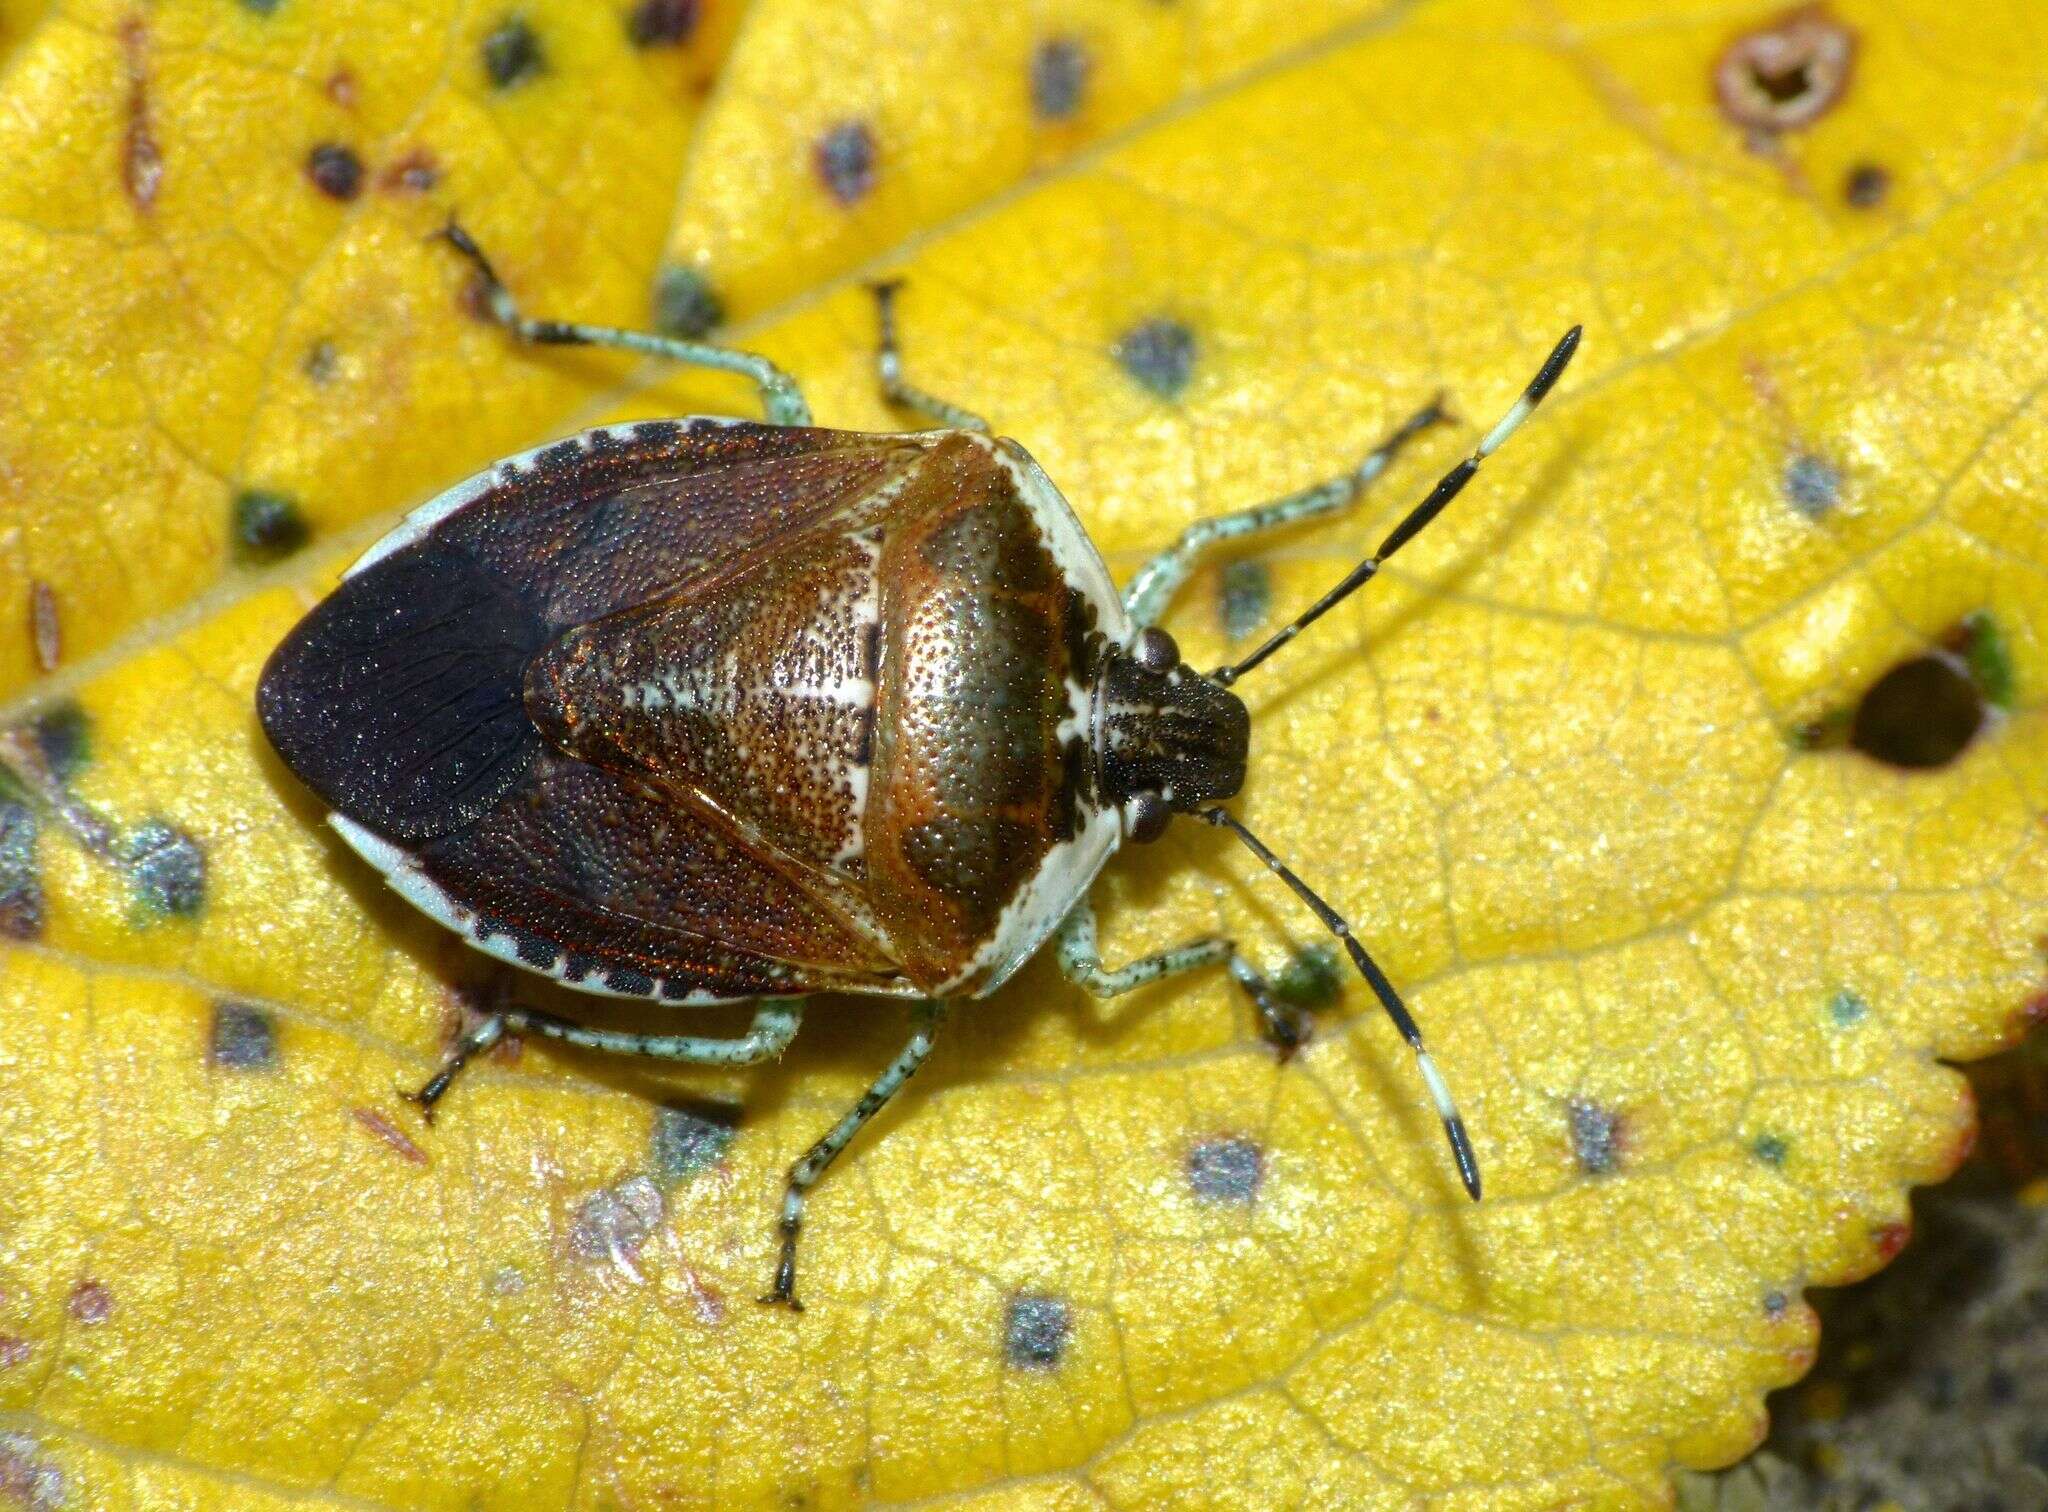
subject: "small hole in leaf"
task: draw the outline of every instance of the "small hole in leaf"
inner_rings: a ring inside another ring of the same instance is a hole
[[[1850,745],[1880,762],[1909,771],[1940,768],[1959,756],[1986,721],[1986,700],[1964,664],[1949,654],[1929,653],[1904,661],[1885,673],[1866,693],[1858,705],[1851,726]]]

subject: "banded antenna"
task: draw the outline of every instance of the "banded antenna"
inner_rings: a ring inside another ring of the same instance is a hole
[[[1372,579],[1391,556],[1426,527],[1460,493],[1486,459],[1514,433],[1555,385],[1578,348],[1582,327],[1575,325],[1560,339],[1519,398],[1468,457],[1458,463],[1396,527],[1375,552],[1300,615],[1240,661],[1211,673],[1212,679],[1226,687],[1277,652],[1307,627]],[[1463,1185],[1474,1202],[1481,1198],[1481,1180],[1475,1153],[1449,1087],[1426,1048],[1418,1025],[1393,985],[1334,908],[1309,887],[1240,821],[1218,806],[1195,810],[1197,817],[1234,833],[1337,937],[1414,1054],[1449,1140]]]

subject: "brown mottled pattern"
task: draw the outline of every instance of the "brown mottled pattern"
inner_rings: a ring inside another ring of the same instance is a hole
[[[1056,728],[1066,713],[1070,596],[1011,478],[979,443],[955,436],[936,449],[900,499],[881,565],[884,596],[881,683],[867,830],[869,898],[910,979],[929,988],[956,975],[994,930],[998,917],[1055,843],[1055,816],[1063,773]]]
[[[740,565],[704,588],[572,630],[536,659],[528,673],[528,706],[545,735],[570,754],[622,770],[638,770],[667,786],[706,800],[750,836],[760,836],[789,856],[820,866],[859,849],[859,816],[851,770],[868,740],[874,705],[863,654],[874,609],[876,548],[855,534],[828,527]]]

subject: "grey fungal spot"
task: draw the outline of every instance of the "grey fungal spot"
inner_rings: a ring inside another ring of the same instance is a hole
[[[866,197],[875,187],[877,175],[877,145],[870,127],[864,121],[846,121],[833,126],[818,139],[814,148],[814,163],[818,175],[834,198],[842,205],[851,205]]]
[[[60,783],[67,782],[86,766],[90,758],[91,720],[79,703],[67,699],[48,708],[35,719],[32,729],[36,747],[49,773]]]
[[[66,1483],[59,1468],[41,1457],[41,1446],[34,1438],[19,1432],[0,1432],[0,1500],[30,1512],[57,1512],[66,1502]]]
[[[481,45],[481,61],[487,78],[495,88],[505,89],[537,76],[545,66],[544,54],[538,36],[524,17],[513,15],[505,18],[483,38]]]
[[[1265,563],[1253,558],[1226,563],[1220,575],[1219,612],[1225,634],[1233,640],[1241,640],[1260,627],[1269,612],[1271,596],[1271,574]]]
[[[662,270],[657,280],[654,298],[656,326],[665,334],[686,339],[701,338],[722,323],[725,313],[722,301],[703,274],[688,266],[672,265]]]
[[[206,868],[204,852],[188,834],[162,820],[151,819],[138,826],[122,845],[121,858],[126,865],[136,903],[149,914],[191,918],[199,912],[205,899]]]
[[[1842,471],[1827,459],[1804,452],[1788,463],[1783,476],[1784,491],[1795,509],[1810,520],[1822,518],[1840,503],[1843,479]]]
[[[637,1175],[611,1188],[600,1189],[585,1200],[571,1228],[569,1238],[571,1249],[580,1256],[591,1259],[628,1257],[659,1227],[666,1215],[666,1203],[660,1188],[646,1175]]]
[[[1896,664],[1873,684],[1858,703],[1850,726],[1849,745],[1878,761],[1905,770],[1932,770],[1946,765],[1962,753],[1986,721],[1987,711],[1982,691],[1960,658],[1944,653],[1926,653]]]
[[[310,381],[323,384],[332,380],[339,373],[339,359],[336,345],[331,339],[322,337],[310,345],[301,363],[301,371]]]
[[[1587,1099],[1574,1098],[1567,1105],[1570,1135],[1575,1157],[1582,1171],[1590,1175],[1608,1175],[1620,1168],[1622,1153],[1622,1132],[1620,1114]]]
[[[1858,994],[1846,987],[1837,991],[1830,1000],[1829,1011],[1832,1021],[1839,1027],[1852,1027],[1860,1023],[1867,1017],[1869,1010],[1867,1002]]]
[[[1187,1174],[1190,1185],[1198,1198],[1211,1203],[1245,1205],[1253,1201],[1264,1178],[1264,1159],[1262,1149],[1254,1140],[1240,1136],[1210,1138],[1193,1146],[1187,1157]]]
[[[1751,1144],[1751,1153],[1760,1161],[1775,1168],[1782,1168],[1786,1161],[1790,1145],[1785,1137],[1774,1134],[1765,1134],[1757,1137]]]
[[[1065,1300],[1054,1296],[1027,1293],[1013,1297],[1007,1305],[1004,1336],[1004,1355],[1008,1365],[1021,1370],[1048,1371],[1057,1368],[1062,1361],[1072,1333],[1071,1311]]]
[[[1082,105],[1091,69],[1091,58],[1081,43],[1071,38],[1056,37],[1043,40],[1034,52],[1030,67],[1030,91],[1034,113],[1044,121],[1063,121],[1073,116]]]
[[[18,940],[33,940],[41,935],[46,918],[45,896],[41,886],[37,850],[39,825],[33,810],[23,803],[10,799],[0,799],[0,936]]]
[[[234,1070],[264,1070],[273,1066],[276,1059],[276,1037],[272,1018],[265,1010],[243,1003],[223,1001],[214,1003],[208,1057],[211,1065]]]
[[[1890,172],[1879,164],[1861,162],[1850,169],[1843,181],[1843,198],[1854,209],[1871,209],[1882,205],[1889,195],[1892,181]]]
[[[686,42],[695,30],[699,16],[699,0],[641,0],[630,15],[627,28],[629,38],[636,47],[676,46]]]
[[[657,1107],[650,1140],[650,1166],[653,1179],[663,1187],[672,1187],[718,1164],[734,1140],[741,1110],[736,1104],[704,1101]]]
[[[1196,353],[1195,335],[1185,323],[1171,318],[1157,317],[1134,326],[1114,343],[1113,355],[1130,376],[1154,394],[1165,399],[1177,398],[1185,389],[1191,376]]]
[[[231,536],[237,556],[251,563],[276,561],[298,550],[309,538],[310,530],[296,502],[288,495],[267,489],[251,488],[240,491],[232,503]]]
[[[75,1285],[67,1299],[66,1310],[75,1321],[84,1326],[95,1326],[106,1321],[111,1314],[113,1306],[112,1292],[103,1282],[90,1278],[84,1278]]]

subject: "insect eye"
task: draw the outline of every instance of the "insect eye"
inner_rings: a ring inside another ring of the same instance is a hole
[[[1177,666],[1181,659],[1177,644],[1169,634],[1155,627],[1148,627],[1139,634],[1131,653],[1135,661],[1146,670],[1162,674]]]
[[[1163,834],[1172,816],[1172,811],[1157,792],[1143,791],[1132,795],[1126,802],[1124,812],[1126,837],[1134,843],[1148,843],[1157,839]]]

